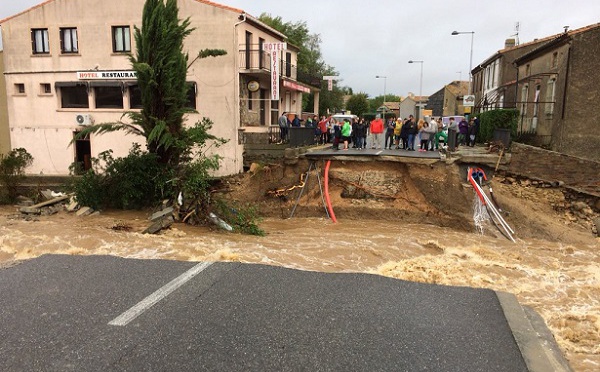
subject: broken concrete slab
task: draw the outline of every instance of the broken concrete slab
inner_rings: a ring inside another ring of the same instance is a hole
[[[20,212],[30,214],[40,214],[41,210],[41,208],[56,204],[65,200],[69,199],[71,197],[68,195],[67,195],[59,197],[40,203],[36,204],[32,206],[21,207],[19,210]]]
[[[53,215],[58,213],[62,208],[60,205],[54,205],[42,208],[41,207],[40,215],[48,216]]]
[[[53,191],[49,189],[45,189],[47,190],[41,190],[40,192],[45,199],[46,200],[50,200],[54,198],[53,194],[52,196]]]
[[[160,219],[156,221],[150,226],[143,231],[142,234],[155,234],[162,230],[163,229],[170,227],[174,222],[174,220],[173,216],[168,216]]]
[[[89,207],[81,207],[76,213],[76,215],[82,217],[87,216],[93,213],[93,209]]]
[[[171,214],[173,213],[174,209],[173,207],[168,207],[164,209],[155,213],[149,218],[151,221],[155,221],[161,218]]]
[[[73,198],[69,201],[71,202],[66,206],[66,210],[69,212],[73,212],[79,209],[79,203],[75,200]]]

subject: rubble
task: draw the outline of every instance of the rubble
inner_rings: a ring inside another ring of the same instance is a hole
[[[43,208],[55,205],[55,204],[63,202],[71,197],[68,195],[63,195],[65,196],[56,197],[47,201],[30,206],[24,206],[19,209],[20,213],[31,214],[41,214]]]
[[[153,215],[149,218],[153,223],[144,230],[141,234],[155,234],[159,232],[164,229],[169,228],[175,221],[174,214],[173,216],[174,210],[173,206],[168,206],[168,203],[164,202],[163,201],[161,210],[152,214]]]
[[[88,207],[81,207],[76,213],[76,215],[82,217],[90,215],[95,211],[92,208]]]

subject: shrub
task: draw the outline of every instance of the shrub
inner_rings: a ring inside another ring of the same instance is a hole
[[[4,195],[0,195],[0,201],[9,203],[15,201],[18,195],[18,187],[25,177],[25,169],[33,163],[33,157],[23,148],[18,148],[10,151],[8,154],[4,155],[0,154],[0,184],[4,186]]]
[[[139,144],[134,144],[127,156],[122,158],[113,158],[111,149],[100,154],[98,159],[93,159],[94,167],[73,181],[72,188],[75,193],[78,203],[97,209],[105,207],[124,209],[138,209],[154,205],[162,199],[173,195],[172,174],[167,167],[159,163],[156,155],[151,153],[142,151]]]
[[[256,207],[249,204],[237,205],[235,207],[231,206],[226,202],[222,200],[215,200],[214,205],[216,214],[222,219],[230,224],[237,231],[252,235],[264,236],[265,232],[257,224],[260,220]]]
[[[492,140],[495,128],[503,128],[511,130],[511,138],[515,138],[517,134],[517,125],[519,112],[515,109],[498,109],[496,110],[487,111],[478,115],[480,121],[479,136],[479,141],[484,142],[488,142]]]

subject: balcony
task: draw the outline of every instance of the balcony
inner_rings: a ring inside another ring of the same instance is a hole
[[[263,51],[255,50],[248,50],[243,49],[239,51],[240,70],[243,72],[260,73],[270,74],[271,70],[269,54]],[[280,75],[299,82],[320,90],[322,77],[320,76],[309,74],[297,69],[296,66],[286,62],[285,60],[280,60]]]

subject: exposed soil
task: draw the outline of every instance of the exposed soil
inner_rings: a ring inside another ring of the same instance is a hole
[[[468,232],[474,231],[473,212],[474,190],[466,180],[466,167],[441,163],[430,165],[409,164],[393,162],[339,162],[332,162],[329,174],[329,192],[335,215],[339,219],[388,219],[397,223],[426,223]],[[567,190],[542,182],[514,179],[501,174],[496,175],[490,170],[487,174],[495,196],[509,225],[518,227],[516,236],[523,239],[533,238],[566,243],[593,243],[596,238],[594,220],[598,218],[598,200],[587,199],[588,205],[581,201],[566,199]],[[286,218],[290,216],[295,205],[294,217],[324,217],[326,213],[315,171],[310,172],[302,198],[298,198],[309,163],[302,160],[294,165],[276,164],[254,165],[249,172],[225,180],[221,191],[227,197],[242,203],[250,202],[258,206],[261,216]],[[323,164],[319,164],[322,185]],[[584,203],[584,208],[576,208],[578,204]],[[586,209],[578,212],[573,209]]]

